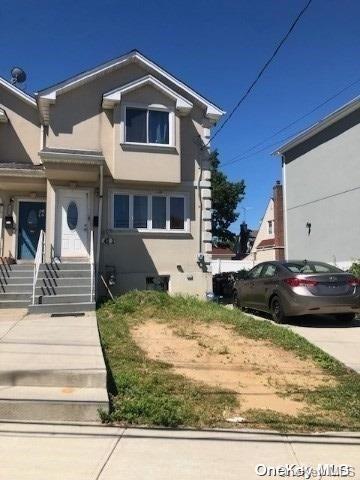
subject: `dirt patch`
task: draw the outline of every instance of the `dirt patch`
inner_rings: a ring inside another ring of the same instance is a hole
[[[132,335],[136,342],[149,358],[171,364],[175,372],[196,381],[224,390],[236,392],[240,406],[239,411],[231,414],[242,413],[249,409],[269,409],[283,414],[296,415],[304,408],[308,406],[300,394],[285,398],[283,394],[290,391],[295,392],[300,389],[314,389],[328,381],[319,368],[309,361],[302,360],[292,353],[281,349],[265,341],[255,341],[238,335],[233,328],[214,323],[205,325],[199,323],[179,322],[175,326],[150,320],[133,328]]]

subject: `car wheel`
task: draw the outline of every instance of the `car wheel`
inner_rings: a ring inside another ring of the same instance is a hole
[[[341,314],[335,315],[335,318],[340,321],[346,323],[350,323],[355,319],[356,315],[357,314],[351,313],[343,313],[345,314]]]
[[[283,309],[280,299],[277,296],[272,299],[271,304],[271,311],[272,317],[275,322],[279,324],[285,323],[286,321],[286,316]]]
[[[238,292],[235,290],[233,293],[233,304],[234,308],[238,308],[238,309],[242,310],[241,304],[240,304]]]

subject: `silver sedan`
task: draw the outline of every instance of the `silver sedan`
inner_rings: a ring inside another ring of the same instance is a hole
[[[341,321],[351,321],[360,311],[360,279],[331,265],[322,262],[301,260],[295,261],[275,261],[258,264],[242,278],[237,279],[234,284],[233,297],[234,306],[241,308],[248,308],[269,313],[277,323],[284,323],[287,317],[320,314],[333,315]]]

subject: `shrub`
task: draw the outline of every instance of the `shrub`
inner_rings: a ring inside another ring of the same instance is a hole
[[[352,264],[349,270],[349,272],[353,274],[356,277],[360,278],[360,259],[358,259]]]

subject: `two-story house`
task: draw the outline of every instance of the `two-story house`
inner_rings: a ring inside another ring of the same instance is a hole
[[[0,279],[0,304],[4,306],[34,304],[33,309],[75,311],[93,307],[95,295],[100,295],[106,285],[114,295],[132,289],[161,289],[174,293],[193,294],[203,298],[212,288],[210,268],[211,252],[211,183],[208,156],[210,129],[224,113],[221,109],[139,52],[134,51],[40,91],[33,97],[0,78],[0,256],[2,260]]]
[[[273,188],[273,194],[268,203],[264,216],[261,221],[256,237],[252,245],[250,253],[246,258],[246,260],[251,260],[255,263],[259,263],[264,261],[279,260],[284,260],[284,233],[283,210],[283,188],[279,180],[277,181]]]
[[[348,268],[352,262],[360,257],[360,111],[360,98],[357,97],[296,136],[278,149],[275,153],[281,156],[283,176],[286,258],[295,258],[316,260],[334,263],[343,268]]]

